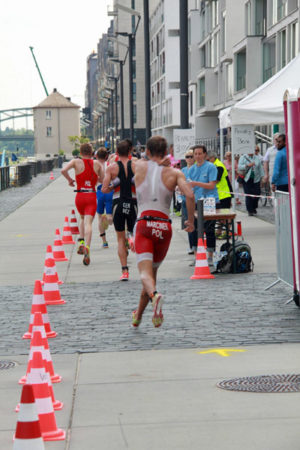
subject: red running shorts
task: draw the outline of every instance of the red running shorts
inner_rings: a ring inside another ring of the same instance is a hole
[[[97,198],[96,193],[92,193],[88,192],[89,193],[77,193],[75,200],[75,204],[78,211],[80,215],[84,216],[86,215],[90,215],[94,217],[97,209]]]

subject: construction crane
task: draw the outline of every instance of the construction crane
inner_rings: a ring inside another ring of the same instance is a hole
[[[41,73],[38,65],[37,61],[33,52],[33,47],[29,46],[31,47],[29,47],[31,52],[37,69],[42,83],[45,91],[46,95],[49,96],[46,86]]]

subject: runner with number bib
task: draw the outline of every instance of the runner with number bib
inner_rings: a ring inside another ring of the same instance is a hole
[[[122,270],[121,281],[127,281],[129,278],[129,271],[127,263],[127,258],[128,252],[126,246],[126,226],[128,232],[132,234],[137,215],[137,206],[134,181],[133,179],[134,175],[133,170],[134,164],[129,158],[129,153],[131,148],[128,139],[118,142],[117,149],[118,160],[107,167],[102,187],[102,193],[108,193],[114,190],[113,199],[113,222],[117,236],[118,246],[118,254],[120,261]]]

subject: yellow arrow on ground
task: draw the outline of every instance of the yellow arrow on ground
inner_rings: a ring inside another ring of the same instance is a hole
[[[196,352],[199,354],[205,354],[216,353],[221,356],[226,357],[230,356],[230,353],[233,352],[244,352],[247,350],[237,349],[230,349],[221,348],[217,349],[211,349],[211,350]]]

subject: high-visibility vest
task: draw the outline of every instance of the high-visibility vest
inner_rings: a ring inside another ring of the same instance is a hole
[[[215,167],[222,167],[223,169],[223,173],[221,179],[216,185],[218,191],[218,195],[220,200],[230,197],[231,197],[230,190],[227,180],[228,173],[226,168],[224,164],[218,159],[216,158],[214,162]]]

